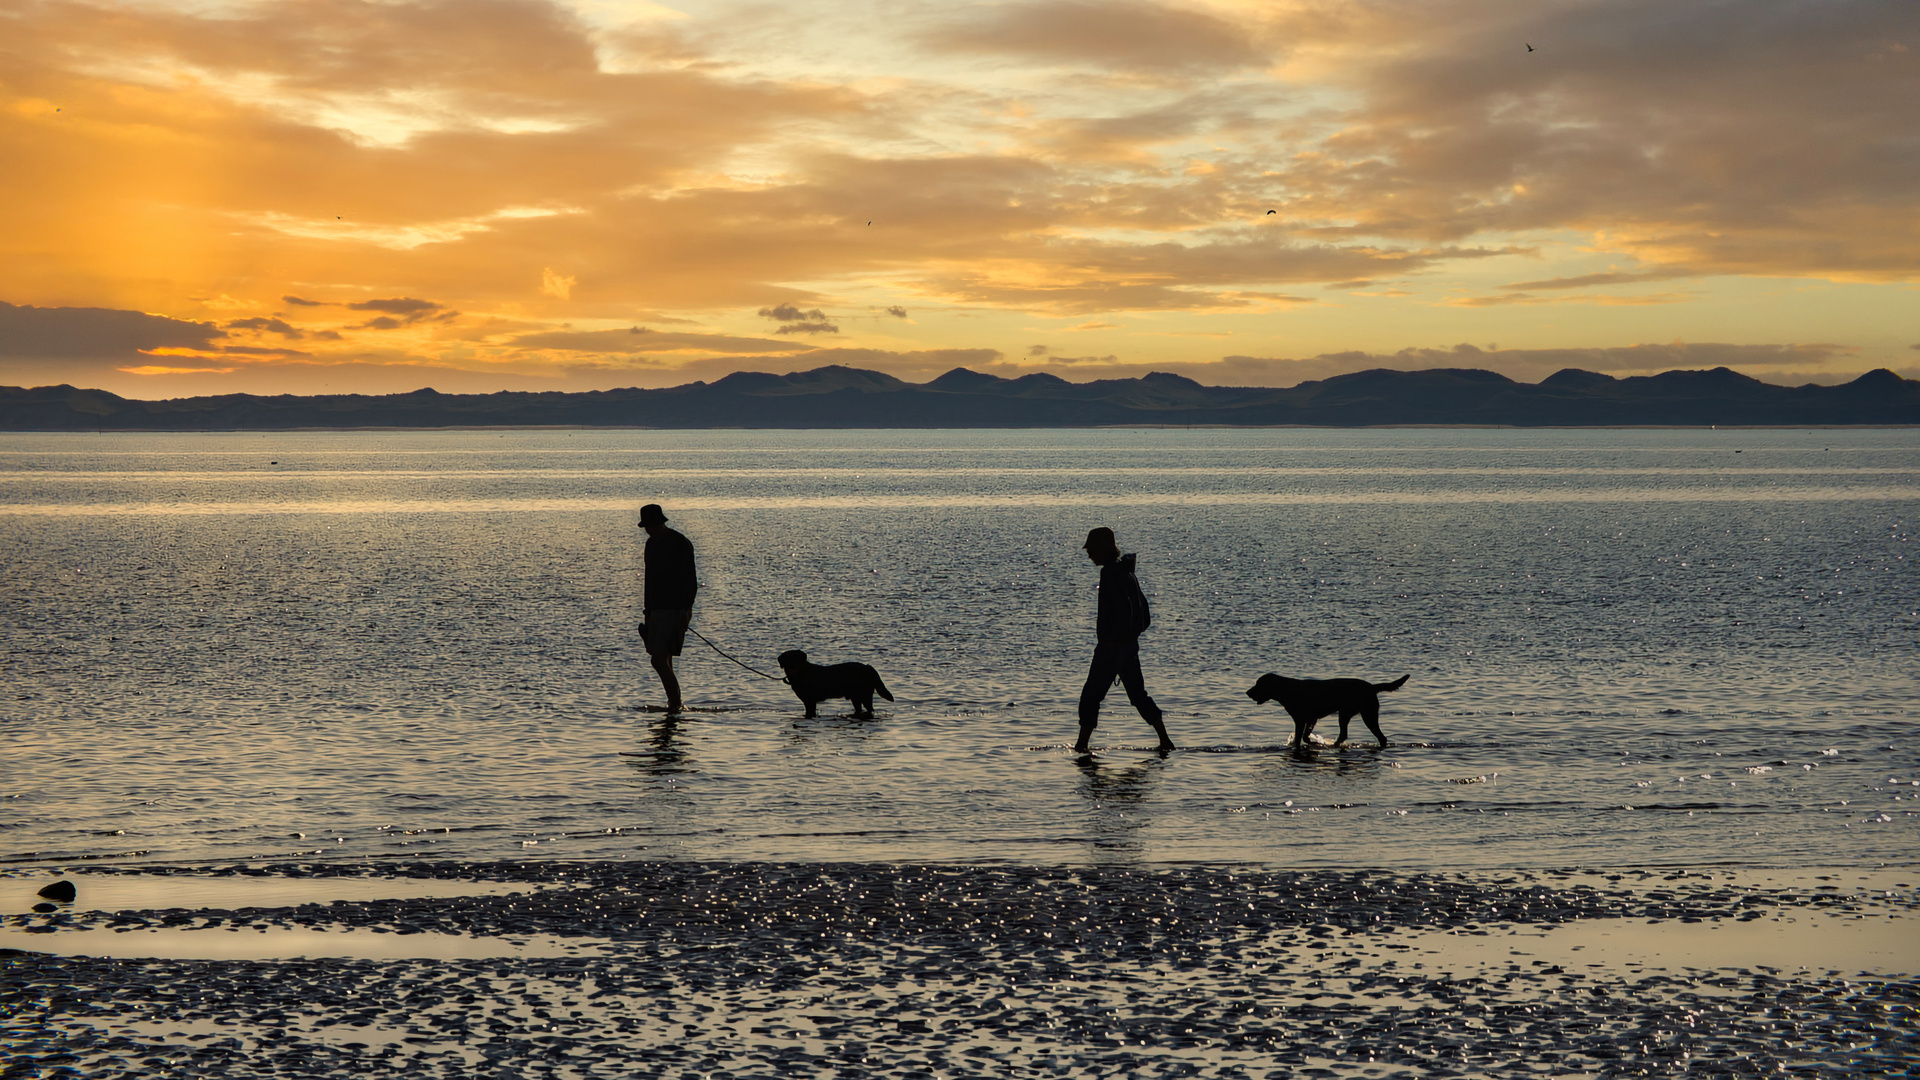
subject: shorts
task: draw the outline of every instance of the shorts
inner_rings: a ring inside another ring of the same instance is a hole
[[[662,608],[645,611],[646,634],[644,641],[646,651],[653,656],[677,656],[681,654],[690,622],[691,608],[674,609]]]

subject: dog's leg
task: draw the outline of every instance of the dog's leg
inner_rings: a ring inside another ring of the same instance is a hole
[[[1375,737],[1380,747],[1385,749],[1389,744],[1378,723],[1378,708],[1377,703],[1374,707],[1364,710],[1361,714],[1362,719]]]
[[[1336,746],[1343,746],[1347,744],[1349,736],[1349,722],[1356,713],[1342,709],[1339,715],[1340,731]]]

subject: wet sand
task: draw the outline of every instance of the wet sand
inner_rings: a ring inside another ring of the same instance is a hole
[[[670,863],[253,867],[216,874],[164,868],[85,872],[78,902],[5,918],[0,1034],[11,1048],[3,1076],[317,1076],[403,1070],[414,1076],[924,1076],[1513,1077],[1909,1075],[1920,1054],[1914,1011],[1920,1000],[1920,878],[1911,871],[1538,871],[1467,875],[1335,871]],[[188,892],[195,903],[136,911],[91,910],[88,893],[123,875],[163,898]],[[51,880],[45,875],[4,879],[11,899]],[[226,880],[235,906],[207,901]],[[303,888],[315,903],[283,903]]]

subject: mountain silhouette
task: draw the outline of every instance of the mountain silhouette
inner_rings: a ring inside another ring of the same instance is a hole
[[[1010,379],[958,367],[922,385],[882,373],[837,365],[781,375],[751,371],[665,389],[447,394],[428,388],[394,395],[225,395],[141,401],[67,385],[34,388],[0,387],[0,431],[205,430],[380,427],[573,426],[692,428],[1074,427],[1128,425],[1212,425],[1767,426],[1920,424],[1920,383],[1879,368],[1845,385],[1782,387],[1721,368],[1622,378],[1576,369],[1561,370],[1534,385],[1477,369],[1366,370],[1289,387],[1212,387],[1170,372],[1076,384],[1043,372]]]

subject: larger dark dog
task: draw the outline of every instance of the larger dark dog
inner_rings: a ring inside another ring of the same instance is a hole
[[[830,698],[846,698],[852,703],[856,720],[873,718],[873,698],[876,693],[890,702],[894,700],[875,669],[867,664],[852,662],[826,666],[811,663],[803,650],[790,650],[779,655],[778,662],[793,690],[806,707],[805,717],[816,717],[816,703]]]
[[[1278,701],[1293,719],[1295,728],[1294,746],[1304,747],[1317,720],[1338,712],[1340,723],[1339,745],[1347,743],[1349,720],[1359,714],[1383,748],[1389,745],[1378,723],[1379,707],[1378,693],[1396,691],[1407,681],[1408,675],[1384,684],[1372,684],[1360,679],[1302,680],[1269,673],[1261,676],[1246,694],[1256,702]]]

